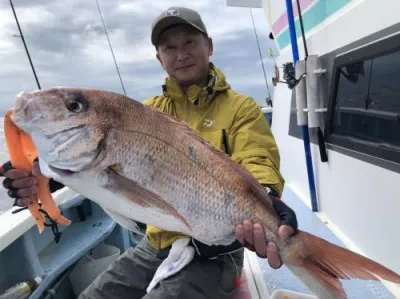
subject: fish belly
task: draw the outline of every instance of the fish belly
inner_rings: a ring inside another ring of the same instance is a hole
[[[105,174],[94,173],[89,171],[80,173],[66,177],[58,177],[57,180],[68,186],[76,192],[99,204],[104,209],[132,220],[155,226],[164,230],[178,232],[191,236],[199,241],[209,245],[229,245],[235,240],[234,233],[234,227],[230,221],[225,221],[214,212],[211,207],[187,203],[177,207],[178,212],[186,219],[190,226],[189,230],[182,221],[161,209],[152,207],[144,207],[131,200],[129,195],[125,196],[131,190],[121,190],[117,192],[113,189],[106,187],[108,179]],[[181,197],[180,200],[178,194],[175,194],[178,198],[177,202],[185,200]],[[114,219],[118,222],[118,216]]]

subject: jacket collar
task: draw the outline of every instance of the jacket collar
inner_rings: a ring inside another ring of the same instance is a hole
[[[179,85],[174,78],[170,77],[166,77],[164,85],[162,85],[164,95],[170,97],[172,100],[186,102],[184,101],[188,101],[199,107],[203,107],[208,105],[215,97],[217,93],[225,90],[231,87],[229,85],[225,80],[225,77],[223,73],[210,62],[209,75],[209,84],[205,87],[201,87],[197,85],[193,85],[189,87],[185,94]]]

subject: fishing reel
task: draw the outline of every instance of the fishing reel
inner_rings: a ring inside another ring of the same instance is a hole
[[[279,81],[279,82],[287,84],[289,89],[292,89],[297,86],[297,85],[301,80],[305,74],[302,74],[299,79],[296,79],[295,69],[294,66],[293,62],[289,62],[284,64],[283,63],[282,69],[283,67],[283,79],[286,81]]]

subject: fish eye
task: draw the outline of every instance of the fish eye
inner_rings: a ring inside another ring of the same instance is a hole
[[[83,94],[79,93],[78,93],[66,100],[66,108],[70,111],[74,113],[78,113],[86,111],[88,108],[88,102],[86,98]]]
[[[69,100],[68,102],[67,100],[66,106],[69,111],[76,113],[82,112],[84,108],[84,106],[80,101],[74,100]]]

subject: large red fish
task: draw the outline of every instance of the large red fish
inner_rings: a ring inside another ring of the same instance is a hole
[[[11,120],[32,138],[38,153],[41,170],[44,175],[63,183],[70,188],[96,202],[122,225],[133,229],[136,220],[167,230],[181,232],[209,245],[228,245],[235,240],[235,227],[246,218],[262,224],[266,232],[266,238],[277,244],[283,262],[319,297],[325,299],[336,299],[347,298],[339,279],[359,278],[364,279],[384,279],[400,284],[399,275],[375,262],[303,231],[299,231],[289,239],[282,241],[278,236],[279,219],[273,209],[266,191],[246,169],[209,144],[184,123],[122,95],[98,90],[66,88],[53,88],[46,90],[19,94],[11,111]]]

